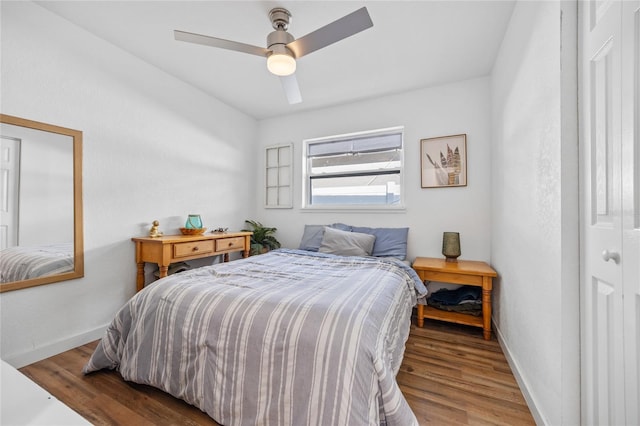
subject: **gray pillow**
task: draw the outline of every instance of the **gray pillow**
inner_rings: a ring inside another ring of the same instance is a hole
[[[354,232],[343,231],[329,227],[325,227],[321,244],[318,251],[322,253],[326,253],[347,256],[369,256],[372,252],[376,237],[373,235]]]
[[[374,235],[376,238],[372,254],[373,256],[382,257],[394,257],[402,260],[406,259],[407,248],[408,228],[379,228],[357,227],[352,227],[353,232],[357,232]]]
[[[305,226],[299,247],[300,250],[303,250],[317,252],[321,244],[324,232],[325,225],[305,225]],[[327,226],[345,231],[351,231],[352,226],[339,223],[335,223]]]
[[[300,250],[304,250],[317,252],[321,244],[325,225],[305,225],[303,235],[299,247]]]

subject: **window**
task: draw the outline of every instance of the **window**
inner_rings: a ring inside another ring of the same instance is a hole
[[[291,188],[292,180],[292,145],[286,145],[272,146],[266,148],[265,205],[266,208],[292,208]]]
[[[305,141],[305,159],[306,165],[304,207],[311,208],[399,208],[403,207],[402,188],[403,148],[403,128],[398,128],[386,129]]]

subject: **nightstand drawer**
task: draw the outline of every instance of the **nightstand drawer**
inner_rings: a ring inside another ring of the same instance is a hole
[[[181,243],[173,245],[173,258],[185,257],[207,253],[214,253],[214,241],[195,241],[193,242]]]
[[[229,238],[219,239],[215,241],[215,251],[217,252],[229,250],[233,250],[242,249],[244,246],[244,237],[236,237],[234,238]]]

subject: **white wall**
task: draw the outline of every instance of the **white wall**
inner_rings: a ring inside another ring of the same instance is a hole
[[[2,2],[1,29],[2,64],[1,73],[3,113],[84,131],[83,169],[85,278],[0,294],[1,357],[17,367],[100,337],[102,329],[135,291],[134,245],[129,238],[146,234],[153,219],[159,219],[163,232],[175,234],[189,213],[201,213],[205,226],[238,229],[244,225],[243,219],[253,212],[254,155],[257,124],[254,120],[183,83],[32,3],[20,2]]]
[[[409,227],[408,257],[425,256],[441,257],[442,231],[457,231],[461,233],[462,258],[489,261],[490,245],[490,171],[491,167],[490,144],[490,102],[488,77],[414,91],[310,112],[263,120],[259,124],[260,146],[293,142],[294,149],[293,209],[266,209],[262,207],[264,203],[264,173],[258,173],[256,180],[258,191],[257,219],[266,225],[278,227],[277,237],[285,247],[297,248],[305,224],[325,224],[339,222],[355,225],[378,227]],[[365,212],[311,212],[301,210],[302,172],[302,146],[305,139],[392,127],[404,125],[405,163],[404,183],[406,211],[399,213]],[[422,189],[420,182],[420,138],[467,133],[468,186],[464,187]],[[264,170],[264,153],[259,153],[260,170]]]
[[[517,3],[492,73],[492,207],[491,261],[499,274],[494,293],[494,317],[504,349],[539,424],[579,424],[579,402],[578,245],[576,79],[576,21],[575,4],[555,2],[523,2]]]

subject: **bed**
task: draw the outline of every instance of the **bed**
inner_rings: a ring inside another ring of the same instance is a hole
[[[35,246],[29,246],[25,247],[19,246],[7,248],[0,251],[0,282],[4,283],[18,281],[70,272],[74,271],[74,257],[73,242]]]
[[[427,292],[414,270],[397,259],[385,257],[344,256],[303,250],[281,249],[262,255],[187,271],[158,280],[134,296],[118,313],[83,370],[86,374],[102,369],[117,369],[125,380],[157,387],[202,409],[221,425],[300,425],[311,424],[334,425],[416,425],[416,419],[394,379],[400,366],[409,332],[411,312],[418,296]]]

